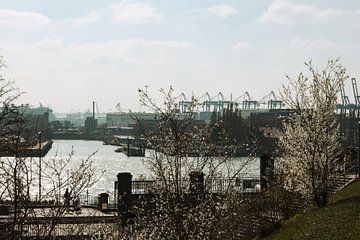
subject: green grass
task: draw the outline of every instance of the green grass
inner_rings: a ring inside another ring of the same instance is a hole
[[[314,208],[308,209],[303,213],[297,215],[287,221],[281,222],[280,228],[277,227],[274,233],[266,237],[258,237],[258,239],[281,239],[302,239],[337,239],[341,240],[348,239],[360,239],[360,180],[351,184],[331,197],[328,205],[320,209]]]

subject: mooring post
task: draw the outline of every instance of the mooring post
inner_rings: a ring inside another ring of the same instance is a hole
[[[117,198],[118,206],[118,215],[123,221],[127,221],[130,213],[129,210],[131,209],[132,201],[131,193],[132,189],[132,177],[131,173],[125,172],[117,174],[118,199]]]
[[[105,193],[100,193],[98,197],[98,209],[101,210],[108,210],[109,208],[109,194]]]
[[[197,171],[193,171],[189,173],[190,183],[190,187],[189,191],[192,193],[201,193],[205,190],[204,181],[204,173]]]

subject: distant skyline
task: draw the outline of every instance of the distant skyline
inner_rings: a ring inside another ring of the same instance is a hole
[[[221,92],[227,97],[232,93],[234,99],[248,91],[254,99],[259,99],[273,91],[277,92],[286,81],[285,74],[295,78],[299,72],[305,70],[304,62],[310,60],[321,69],[327,60],[340,57],[350,76],[360,78],[360,0],[320,0],[316,1],[304,0],[258,0],[254,1],[176,0],[123,1],[99,0],[0,0],[0,55],[4,55],[8,67],[0,74],[15,81],[18,88],[25,93],[20,100],[37,107],[40,103],[51,107],[56,112],[84,111],[92,108],[92,100],[97,102],[100,112],[115,111],[119,102],[123,110],[140,110],[137,89],[148,87],[153,96],[158,97],[158,89],[172,86],[177,94],[201,96],[207,91],[213,96]],[[348,82],[347,94],[351,97],[352,93]]]

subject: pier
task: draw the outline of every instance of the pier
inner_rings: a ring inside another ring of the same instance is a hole
[[[11,150],[4,150],[0,151],[0,157],[12,157],[16,156],[21,157],[44,157],[48,152],[51,149],[53,142],[52,140],[48,140],[50,141],[45,141],[40,144],[39,142],[31,147],[29,147],[22,149],[21,149],[17,152],[15,152]]]

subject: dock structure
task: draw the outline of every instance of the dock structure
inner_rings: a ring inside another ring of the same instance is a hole
[[[12,150],[7,150],[5,149],[0,151],[0,157],[12,157],[16,156],[21,157],[44,157],[48,152],[51,149],[53,142],[52,140],[48,140],[50,141],[45,141],[40,143],[36,143],[35,145],[21,149],[17,152],[15,152]]]

